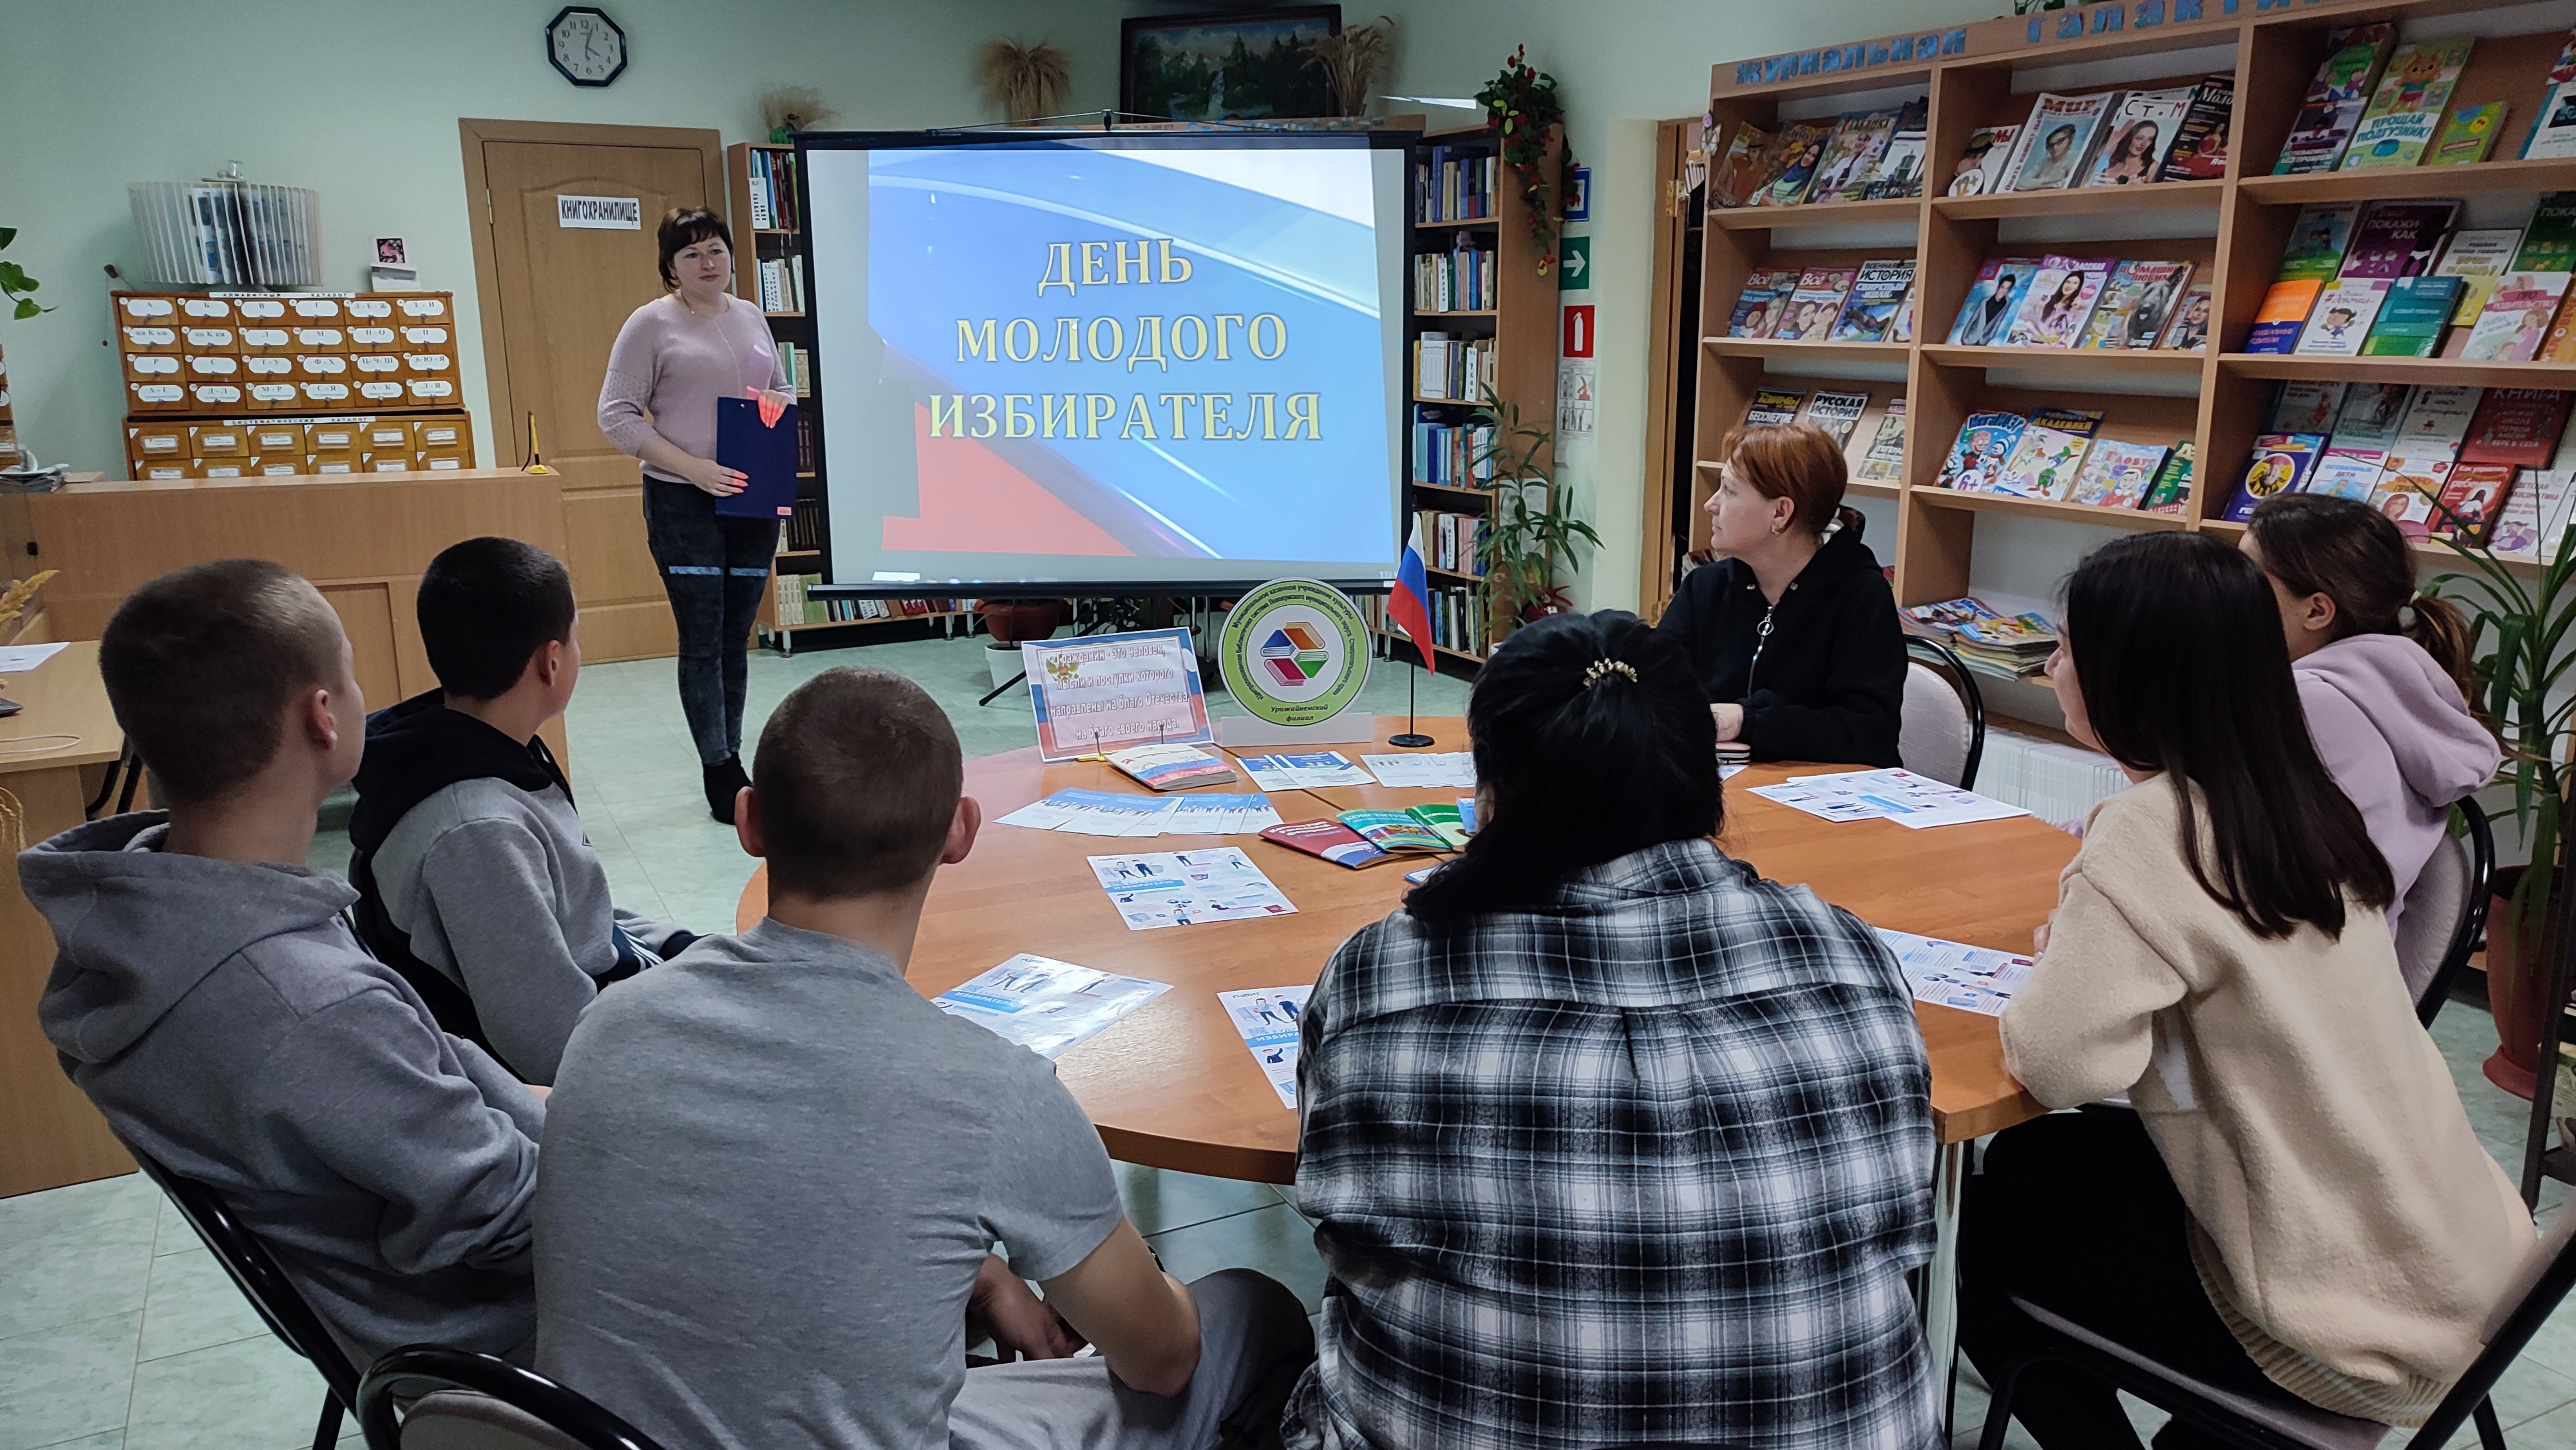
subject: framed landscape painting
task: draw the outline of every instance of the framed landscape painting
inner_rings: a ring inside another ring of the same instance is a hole
[[[1312,50],[1314,42],[1341,31],[1339,4],[1127,19],[1122,22],[1120,109],[1134,115],[1189,121],[1267,118],[1311,118],[1335,115],[1329,75]]]

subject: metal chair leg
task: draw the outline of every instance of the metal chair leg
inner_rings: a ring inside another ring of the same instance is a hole
[[[312,1450],[334,1450],[339,1439],[343,1416],[343,1407],[336,1396],[327,1392],[319,1419]]]
[[[2018,1381],[2029,1362],[2008,1363],[1992,1386],[1984,1424],[1980,1435],[1979,1450],[2002,1450],[2009,1427],[2011,1404]]]
[[[2483,1450],[2507,1450],[2507,1444],[2490,1398],[2482,1399],[2473,1411],[2473,1418]]]

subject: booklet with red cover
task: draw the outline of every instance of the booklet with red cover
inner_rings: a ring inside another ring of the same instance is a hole
[[[1286,823],[1265,828],[1258,833],[1260,838],[1353,869],[1361,869],[1392,858],[1371,845],[1358,834],[1336,820],[1317,819]]]

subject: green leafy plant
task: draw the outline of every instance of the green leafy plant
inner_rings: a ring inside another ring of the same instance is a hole
[[[1574,512],[1573,485],[1556,481],[1552,464],[1553,432],[1524,422],[1516,405],[1488,394],[1475,415],[1476,422],[1494,428],[1493,439],[1477,449],[1470,460],[1475,468],[1491,465],[1496,502],[1492,520],[1476,549],[1485,571],[1489,618],[1499,621],[1571,608],[1562,589],[1554,584],[1554,565],[1560,557],[1573,564],[1576,546],[1601,547],[1600,535]]]
[[[0,294],[13,304],[13,316],[22,321],[53,309],[40,306],[30,295],[39,288],[38,280],[28,275],[16,262],[0,260]],[[17,237],[17,228],[0,227],[0,250],[5,250]]]
[[[1538,272],[1544,277],[1556,264],[1558,195],[1544,169],[1551,132],[1565,120],[1555,78],[1528,65],[1525,45],[1517,47],[1500,74],[1478,91],[1474,99],[1488,112],[1488,129],[1497,132],[1499,157],[1520,182],[1538,255]],[[1570,144],[1560,159],[1560,168],[1572,166]]]
[[[2449,539],[2450,547],[2475,572],[2440,576],[2425,592],[2460,604],[2471,619],[2474,692],[2472,705],[2498,734],[2504,753],[2503,778],[2513,785],[2515,820],[2526,832],[2530,864],[2510,896],[2502,925],[2512,939],[2525,974],[2538,969],[2558,878],[2557,863],[2566,813],[2568,776],[2564,765],[2576,703],[2565,688],[2576,654],[2567,648],[2576,625],[2576,524],[2569,525],[2553,557],[2525,581],[2490,549]]]

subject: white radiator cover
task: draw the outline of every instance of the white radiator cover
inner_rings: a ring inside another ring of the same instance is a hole
[[[2031,811],[2036,817],[2076,834],[2093,806],[2131,784],[2126,774],[2105,754],[2037,737],[2014,733],[1990,721],[1975,785],[1977,792]]]

